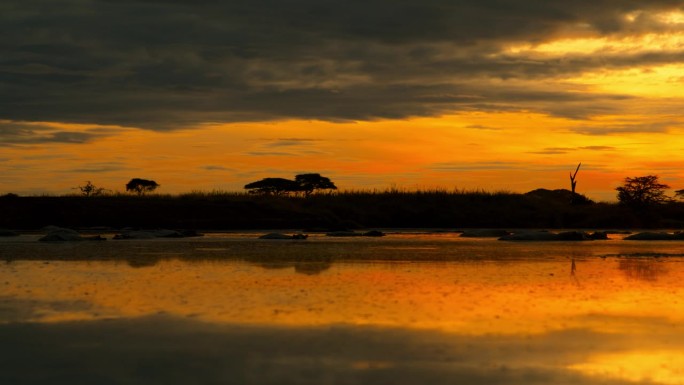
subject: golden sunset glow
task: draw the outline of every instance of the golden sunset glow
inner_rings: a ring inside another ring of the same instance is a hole
[[[153,384],[357,384],[684,385],[684,0],[612,1],[580,0],[425,0],[421,1],[219,0],[210,1],[4,0],[0,2],[0,340],[0,384],[148,383]]]
[[[567,175],[579,160],[584,164],[582,190],[596,199],[612,200],[614,186],[619,184],[627,169],[631,174],[648,173],[656,169],[663,178],[673,184],[684,176],[684,171],[676,167],[684,142],[675,121],[655,122],[660,133],[627,132],[644,120],[642,115],[604,116],[584,122],[529,113],[478,113],[474,112],[433,118],[417,118],[401,121],[334,123],[315,121],[297,121],[211,125],[167,133],[104,127],[102,137],[86,146],[71,143],[6,148],[4,154],[15,160],[10,164],[5,163],[5,180],[14,184],[24,180],[28,191],[41,192],[44,182],[65,192],[89,179],[115,191],[123,191],[123,185],[132,174],[157,179],[167,194],[204,190],[240,191],[247,182],[270,176],[288,177],[309,170],[331,175],[343,189],[382,189],[392,186],[409,189],[444,188],[502,190],[524,192],[538,187],[567,188]],[[588,143],[582,131],[602,131],[606,127],[628,131],[620,135],[597,135]],[[74,125],[54,125],[49,126],[74,132],[84,132],[93,128]],[[34,170],[33,178],[26,178],[25,170]],[[671,165],[664,167],[659,163],[667,158]],[[103,158],[103,154],[113,154],[111,158]]]
[[[537,188],[568,188],[567,173],[583,162],[578,191],[595,200],[615,201],[615,188],[625,177],[656,173],[675,190],[684,187],[681,105],[684,101],[684,65],[680,64],[684,41],[684,11],[672,2],[660,1],[617,7],[606,3],[591,7],[553,2],[537,9],[513,6],[505,11],[489,5],[474,4],[465,11],[425,4],[425,13],[398,12],[392,27],[380,21],[376,29],[348,24],[347,7],[306,22],[314,13],[297,13],[298,23],[288,21],[293,15],[247,22],[232,5],[198,8],[197,17],[224,21],[194,24],[195,34],[172,43],[148,38],[146,29],[130,29],[130,36],[111,34],[105,29],[83,33],[83,27],[69,16],[79,14],[76,6],[65,8],[64,22],[15,37],[2,70],[8,74],[8,103],[0,113],[0,193],[41,194],[68,194],[88,180],[111,191],[121,191],[131,177],[151,178],[163,186],[158,192],[172,194],[195,191],[241,191],[245,184],[266,177],[290,177],[299,173],[320,173],[331,178],[341,190],[434,188],[524,192]],[[174,9],[157,6],[166,17],[152,20],[140,13],[138,25],[151,25],[172,35],[180,29]],[[261,22],[283,29],[283,36],[263,35]],[[90,35],[90,41],[61,42],[56,36]],[[94,13],[93,17],[106,26],[116,15]],[[73,54],[60,62],[56,53],[62,48]],[[132,41],[128,50],[120,41],[136,38],[147,46]],[[233,25],[234,30],[216,29],[218,25]],[[16,22],[8,11],[6,25]],[[28,47],[55,47],[45,51]],[[499,23],[509,17],[516,23]],[[65,87],[61,82],[78,82]]]

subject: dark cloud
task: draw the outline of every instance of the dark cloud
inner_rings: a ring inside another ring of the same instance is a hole
[[[618,124],[607,126],[591,127],[581,126],[573,128],[572,131],[587,135],[606,135],[626,133],[637,133],[641,132],[660,133],[665,133],[672,127],[676,125],[682,125],[675,122],[658,122],[656,123],[630,123]]]
[[[100,173],[113,172],[125,170],[131,170],[132,168],[127,165],[123,163],[117,162],[99,162],[97,163],[93,163],[85,164],[78,168],[68,170],[67,172],[72,173]]]
[[[297,138],[291,137],[293,138],[280,138],[276,139],[279,141],[298,142],[314,142],[321,141],[321,139],[307,138]]]
[[[616,150],[616,148],[611,146],[582,146],[584,147],[580,147],[578,148],[582,150],[601,151],[611,151]]]
[[[319,155],[324,154],[324,152],[312,149],[290,149],[290,152],[282,151],[259,151],[261,150],[254,151],[250,151],[243,154],[251,156],[282,156],[293,157],[302,156]]]
[[[525,168],[530,166],[517,162],[447,162],[443,163],[435,163],[428,168],[434,171],[449,172],[462,172],[488,170],[516,170]]]
[[[579,150],[600,151],[611,151],[616,149],[615,147],[607,146],[583,146],[581,147],[549,147],[542,149],[544,150],[530,152],[528,153],[535,154],[548,155],[563,154],[567,154],[567,153]]]
[[[467,128],[479,130],[488,130],[497,131],[502,129],[500,128],[482,125],[469,125],[465,127]]]
[[[264,138],[257,140],[260,142],[257,148],[254,149],[245,153],[245,155],[254,156],[290,156],[294,157],[298,156],[317,155],[325,154],[323,151],[316,149],[316,145],[324,141],[323,140],[310,138],[293,138],[284,138],[270,139]]]
[[[285,152],[265,151],[253,151],[245,153],[245,155],[252,156],[260,157],[265,156],[276,156],[293,157],[298,155],[294,153]]]
[[[540,151],[536,151],[528,152],[532,154],[547,155],[555,155],[566,154],[574,149],[566,148],[546,148]]]
[[[519,162],[512,162],[499,161],[495,162],[450,162],[436,163],[429,166],[428,169],[439,172],[462,172],[485,171],[520,171],[543,172],[554,172],[565,171],[570,168],[574,169],[575,166],[562,164],[548,165],[535,165]],[[552,153],[557,153],[552,151]]]
[[[0,146],[29,145],[33,144],[56,143],[79,144],[87,143],[95,139],[106,135],[101,133],[88,131],[84,132],[64,131],[59,130],[53,127],[37,124],[9,123],[0,122]]]
[[[311,144],[317,141],[316,139],[292,138],[281,138],[270,142],[264,145],[270,147],[281,147],[302,146],[306,146]]]
[[[21,160],[74,160],[73,155],[67,154],[53,153],[48,154],[26,155],[21,157]]]
[[[204,169],[202,170],[213,171],[233,171],[235,170],[227,167],[215,165],[207,165],[200,168]]]
[[[581,54],[553,59],[502,52],[503,45],[510,43],[541,43],[560,36],[622,36],[651,31],[671,31],[674,27],[649,14],[684,6],[683,0],[623,1],[601,0],[554,1],[538,0],[428,0],[420,2],[381,0],[322,1],[318,0],[280,1],[206,1],[8,0],[0,3],[0,49],[0,120],[112,124],[162,130],[208,122],[258,121],[286,118],[320,119],[337,121],[426,116],[468,110],[528,110],[576,118],[617,111],[623,99],[617,95],[586,96],[567,86],[551,86],[529,80],[551,79],[596,68],[624,68],[644,64],[678,63],[684,58],[681,53]],[[51,136],[55,142],[80,143],[90,140],[90,136],[62,131]]]

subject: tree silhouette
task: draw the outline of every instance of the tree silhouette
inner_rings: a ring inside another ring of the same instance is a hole
[[[670,199],[665,195],[665,190],[671,188],[668,185],[660,183],[657,175],[649,175],[645,176],[632,178],[628,177],[624,179],[624,184],[616,189],[618,193],[617,197],[620,203],[630,206],[641,207],[663,203]]]
[[[137,178],[132,178],[126,185],[126,191],[133,192],[140,196],[145,194],[147,192],[151,192],[160,186],[158,183],[152,180],[149,180]]]
[[[302,174],[296,175],[295,180],[299,185],[300,191],[304,192],[305,196],[308,196],[312,193],[317,190],[336,190],[337,188],[333,182],[328,178],[324,177],[317,173],[310,173],[308,174]]]
[[[300,184],[292,180],[281,178],[263,178],[265,179],[250,183],[243,187],[251,194],[276,195],[285,195],[294,192],[301,191]]]
[[[106,190],[105,188],[101,188],[94,185],[91,181],[87,181],[87,183],[86,184],[82,186],[78,186],[74,188],[80,190],[81,194],[86,197],[102,195]]]
[[[684,200],[684,189],[679,190],[675,191],[675,198],[682,200]]]
[[[580,167],[581,167],[581,162],[580,162],[577,167],[574,173],[570,173],[571,187],[571,191],[573,194],[574,196],[575,192],[577,183],[576,178],[578,172]]]

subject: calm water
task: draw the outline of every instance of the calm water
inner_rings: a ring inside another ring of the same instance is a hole
[[[0,240],[0,338],[0,383],[237,384],[684,384],[684,242],[628,242],[617,236],[608,241],[580,242],[509,243],[488,239],[461,239],[455,234],[402,233],[381,238],[351,239],[313,237],[305,241],[258,241],[255,234],[215,234],[193,239],[91,242],[68,244],[41,244],[34,235]]]

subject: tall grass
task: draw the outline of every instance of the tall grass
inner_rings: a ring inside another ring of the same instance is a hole
[[[0,198],[0,228],[37,228],[52,224],[64,226],[161,227],[211,229],[289,228],[417,227],[532,227],[536,228],[647,227],[684,227],[684,203],[675,203],[654,207],[647,211],[632,210],[616,204],[602,203],[571,206],[566,190],[552,191],[545,190],[538,194],[520,194],[507,191],[497,191],[431,188],[412,190],[391,187],[386,189],[332,191],[314,194],[308,197],[301,195],[279,196],[266,196],[224,190],[196,191],[174,195],[153,193],[140,196],[118,192],[91,197],[77,195],[20,197],[7,195]]]

